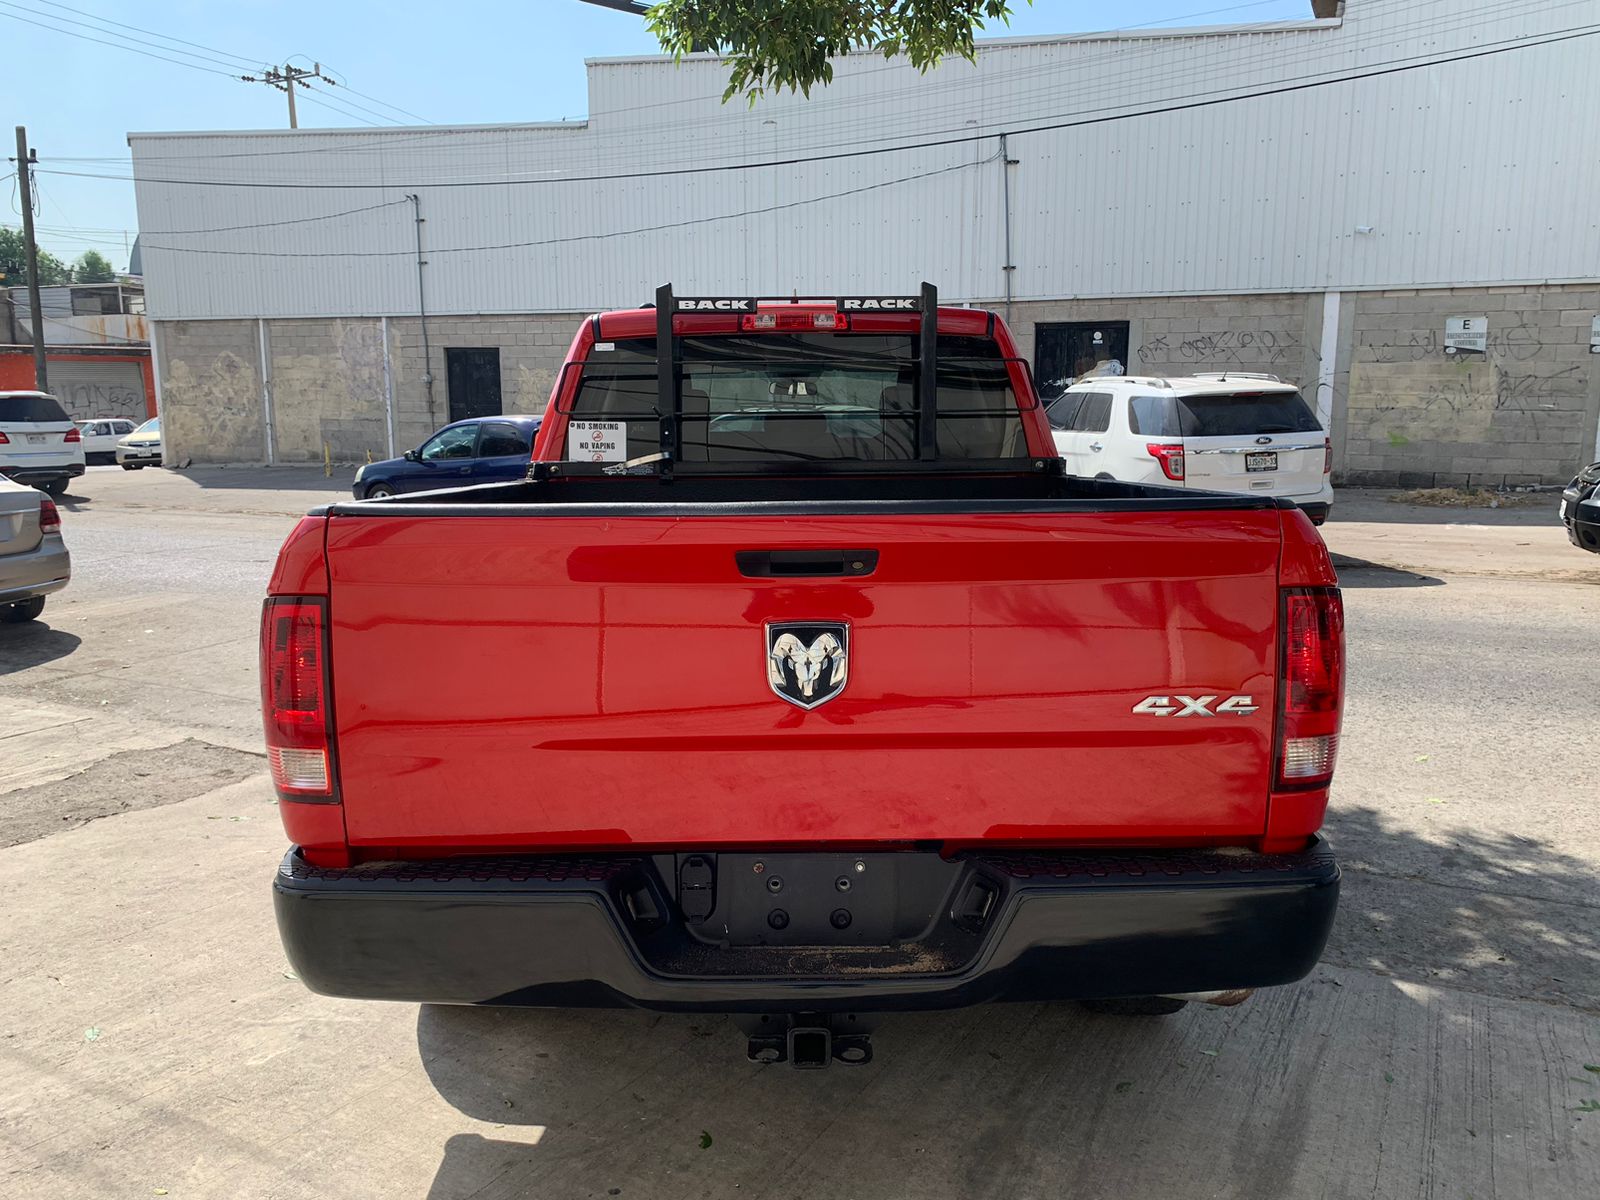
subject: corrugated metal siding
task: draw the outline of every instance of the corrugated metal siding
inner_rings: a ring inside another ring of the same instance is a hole
[[[1600,22],[1600,0],[1351,0],[1345,21],[1164,36],[1006,42],[922,76],[901,62],[852,55],[811,101],[785,96],[721,105],[724,67],[708,59],[592,63],[590,120],[562,126],[132,136],[150,313],[157,318],[400,315],[417,311],[411,192],[421,197],[428,310],[441,313],[572,312],[641,302],[661,280],[696,293],[905,291],[928,277],[949,297],[991,301],[1004,293],[1002,175],[997,138],[753,170],[649,177],[650,172],[837,154],[1073,121],[1101,122],[1011,136],[1014,285],[1018,299],[1398,287],[1600,277],[1600,77],[1592,68],[1600,38],[1581,39],[1422,70],[1155,115],[1119,116],[1394,65]],[[184,180],[319,184],[318,188],[197,186]]]

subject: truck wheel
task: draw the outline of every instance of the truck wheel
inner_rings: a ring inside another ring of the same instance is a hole
[[[21,623],[33,620],[39,617],[44,607],[45,598],[41,596],[31,598],[0,608],[0,623]]]
[[[1079,1002],[1089,1011],[1106,1015],[1125,1016],[1161,1016],[1173,1014],[1184,1008],[1188,1002],[1181,999],[1158,996],[1087,999]]]

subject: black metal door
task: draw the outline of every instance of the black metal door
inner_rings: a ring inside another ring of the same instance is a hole
[[[1113,361],[1123,369],[1114,373],[1125,373],[1128,361],[1129,321],[1106,322],[1043,323],[1035,327],[1034,373],[1042,394],[1049,396],[1060,390],[1049,386],[1060,381],[1078,378],[1092,371],[1100,364]]]
[[[445,352],[447,369],[450,418],[452,422],[464,419],[502,415],[502,408],[499,348],[447,348]]]

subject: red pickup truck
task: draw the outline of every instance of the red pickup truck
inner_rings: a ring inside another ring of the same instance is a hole
[[[729,1012],[745,1018],[753,1057],[811,1066],[868,1059],[867,1014],[996,1000],[1078,999],[1145,1013],[1305,976],[1319,956],[1335,913],[1340,871],[1319,836],[1340,732],[1344,657],[1341,601],[1328,553],[1304,514],[1282,501],[1071,477],[1056,456],[1027,366],[995,313],[939,305],[929,286],[916,296],[803,301],[674,297],[583,321],[553,392],[525,481],[330,505],[302,519],[281,550],[262,617],[265,736],[290,848],[274,881],[277,920],[290,961],[310,988],[331,995],[431,1002]]]

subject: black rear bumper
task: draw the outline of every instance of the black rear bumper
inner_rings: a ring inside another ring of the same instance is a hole
[[[994,1000],[1046,1000],[1205,991],[1289,983],[1305,976],[1319,958],[1335,914],[1341,874],[1328,846],[1320,839],[1299,855],[1265,855],[1236,851],[987,854],[949,864],[949,883],[922,936],[910,941],[799,946],[721,945],[686,928],[662,881],[661,859],[641,856],[547,856],[375,864],[343,870],[312,867],[292,849],[273,883],[276,916],[287,955],[302,980],[316,992],[337,996],[423,1002],[756,1013],[875,1011],[946,1008]]]

